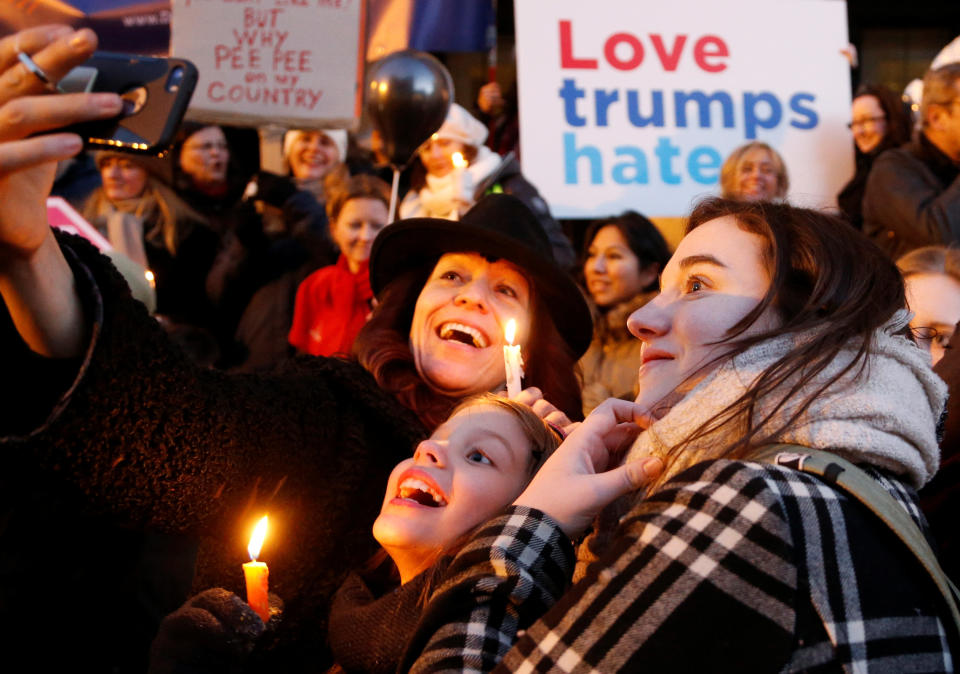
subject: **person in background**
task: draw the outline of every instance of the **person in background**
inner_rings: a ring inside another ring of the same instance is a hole
[[[184,122],[177,133],[171,154],[173,165],[173,186],[179,196],[206,219],[208,225],[222,238],[234,225],[233,209],[243,194],[246,179],[231,160],[231,153],[224,130],[220,126],[203,124],[195,122]]]
[[[960,249],[937,246],[928,246],[910,251],[896,262],[904,278],[908,308],[914,313],[909,325],[914,329],[917,344],[929,353],[932,365],[936,365],[943,357],[953,335],[956,323],[960,320]]]
[[[882,85],[860,85],[851,105],[851,122],[847,125],[852,130],[855,146],[855,173],[837,196],[838,206],[849,222],[858,230],[863,229],[862,203],[869,174],[875,159],[885,150],[898,147],[910,140],[910,118],[898,96]]]
[[[721,166],[720,183],[723,198],[745,201],[768,201],[785,199],[789,188],[789,182],[786,165],[781,156],[768,144],[758,141],[754,141],[734,149]]]
[[[490,149],[502,156],[506,156],[511,153],[520,161],[519,125],[517,89],[515,80],[504,95],[499,84],[495,81],[484,84],[479,90],[477,100],[477,106],[481,114],[481,119],[487,123],[489,134],[486,144]]]
[[[886,150],[875,160],[868,179],[863,201],[863,231],[894,259],[916,248],[931,245],[960,243],[960,98],[960,62],[926,72],[924,77],[923,96],[920,112],[921,128],[913,141],[903,147]]]
[[[86,203],[83,214],[86,219],[100,229],[116,250],[122,253],[152,273],[156,285],[157,305],[156,311],[175,322],[200,327],[209,326],[212,306],[206,295],[205,281],[218,249],[219,237],[206,226],[205,219],[179,198],[163,179],[168,167],[162,160],[117,152],[103,151],[95,153],[94,158],[102,178],[102,186],[96,189]]]
[[[632,399],[636,396],[637,372],[642,363],[641,343],[629,334],[626,318],[657,294],[660,274],[670,256],[666,242],[655,225],[639,213],[628,211],[617,217],[595,221],[588,230],[585,239],[587,243],[582,269],[586,287],[599,313],[595,318],[594,336],[589,349],[580,360],[583,382],[584,415],[608,398]]]
[[[283,160],[289,176],[259,171],[248,184],[242,201],[237,208],[237,224],[228,237],[208,279],[208,292],[217,301],[222,328],[221,339],[228,356],[221,361],[221,366],[244,371],[268,370],[281,364],[288,356],[287,336],[292,320],[296,287],[311,271],[334,264],[339,254],[337,244],[331,239],[326,210],[327,184],[340,182],[348,175],[344,162],[348,133],[343,130],[291,130],[284,135]]]
[[[440,129],[420,147],[417,160],[424,172],[411,178],[411,186],[399,208],[400,218],[431,217],[458,220],[482,195],[493,192],[503,192],[519,198],[537,217],[551,244],[555,260],[562,268],[571,269],[575,262],[575,252],[560,225],[550,214],[548,206],[531,183],[522,176],[519,164],[515,157],[502,158],[483,144],[488,134],[486,127],[459,105],[453,103]],[[461,167],[455,166],[456,154],[463,163]]]
[[[342,251],[336,264],[319,269],[308,276],[297,290],[292,322],[288,338],[290,344],[302,353],[326,356],[349,353],[355,337],[368,318],[372,309],[373,294],[370,287],[368,260],[374,239],[387,222],[390,194],[388,185],[375,176],[362,175],[349,178],[328,197],[327,207],[332,237]]]

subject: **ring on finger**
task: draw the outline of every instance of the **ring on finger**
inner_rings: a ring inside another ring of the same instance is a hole
[[[61,92],[59,86],[53,83],[51,79],[47,74],[29,55],[22,51],[18,51],[17,56],[20,62],[35,76],[42,82],[47,90],[56,93]]]

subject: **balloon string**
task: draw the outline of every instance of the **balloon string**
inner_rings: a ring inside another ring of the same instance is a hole
[[[395,221],[396,217],[400,173],[399,169],[395,168],[393,170],[393,176],[390,201],[389,216],[388,222],[391,223]]]

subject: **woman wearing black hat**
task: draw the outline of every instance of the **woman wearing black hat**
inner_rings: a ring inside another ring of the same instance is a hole
[[[575,284],[549,259],[549,244],[535,218],[514,198],[494,194],[457,223],[426,219],[393,225],[382,232],[371,258],[371,280],[381,306],[359,338],[358,361],[314,358],[279,376],[235,377],[192,366],[131,297],[115,271],[82,240],[54,236],[45,223],[43,204],[54,171],[48,162],[80,151],[73,135],[50,134],[0,144],[0,291],[22,341],[4,324],[6,381],[22,382],[0,425],[0,446],[30,467],[30,474],[68,501],[63,509],[19,509],[8,514],[28,519],[14,544],[21,551],[47,550],[36,539],[57,541],[51,530],[66,530],[71,541],[88,524],[193,532],[210,538],[201,548],[196,587],[220,585],[240,593],[240,569],[252,520],[269,511],[272,527],[261,557],[270,564],[271,587],[286,601],[284,628],[257,646],[273,652],[273,664],[323,663],[327,599],[348,566],[368,557],[374,546],[369,533],[391,467],[465,395],[503,386],[503,323],[517,318],[527,375],[524,381],[573,418],[580,408],[573,365],[591,341],[589,310]],[[102,664],[122,638],[128,618],[112,615],[103,593],[122,593],[118,578],[135,561],[109,553],[89,556],[63,550],[59,557],[78,557],[71,577],[98,577],[94,584],[36,575],[30,559],[17,558],[17,587],[43,590],[53,600],[92,607],[96,618],[61,626],[69,647],[41,652],[45,658]],[[17,139],[79,119],[116,114],[119,106],[109,95],[45,97],[29,78],[13,103],[29,110],[30,124],[7,124],[5,138]],[[84,59],[96,43],[92,32],[35,35],[37,63],[55,77]],[[5,635],[11,643],[30,642],[29,626],[58,619],[33,596],[30,601],[11,601],[5,625],[24,626]],[[104,558],[119,568],[102,578]],[[549,403],[537,402],[538,412],[551,412]],[[309,643],[295,639],[298,634],[314,634]],[[0,68],[20,68],[1,59]]]

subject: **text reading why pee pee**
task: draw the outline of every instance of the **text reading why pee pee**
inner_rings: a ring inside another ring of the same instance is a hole
[[[359,0],[175,0],[173,32],[174,53],[195,61],[202,75],[194,97],[194,107],[220,109],[229,115],[246,114],[284,118],[351,117],[355,89],[359,31]]]

